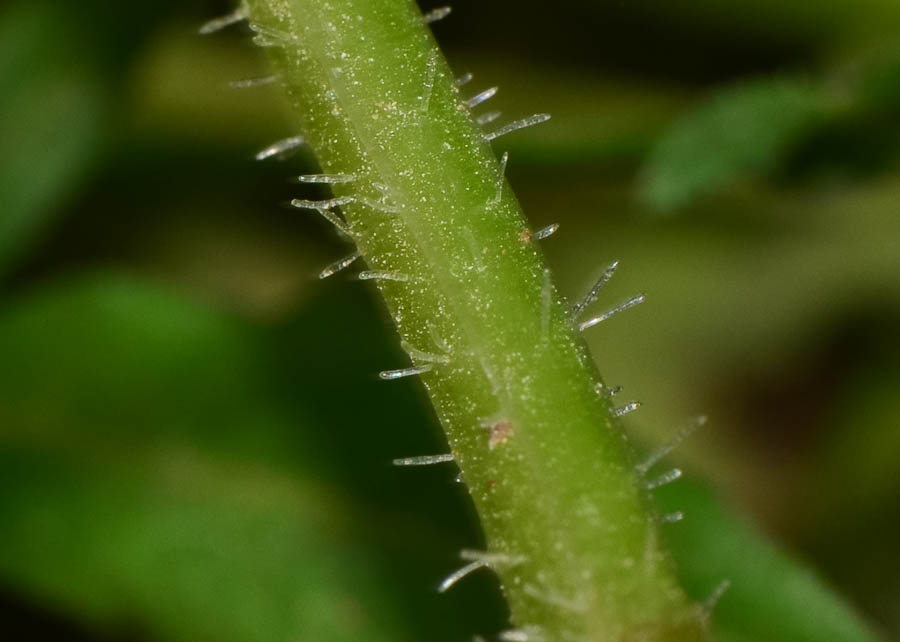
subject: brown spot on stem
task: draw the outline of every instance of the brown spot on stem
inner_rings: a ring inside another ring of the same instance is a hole
[[[501,420],[488,425],[489,435],[489,449],[492,450],[497,447],[506,443],[514,433],[513,429],[512,422],[508,420]]]

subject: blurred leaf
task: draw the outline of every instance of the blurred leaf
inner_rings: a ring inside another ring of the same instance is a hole
[[[39,233],[61,210],[65,198],[90,169],[102,141],[102,128],[108,105],[102,83],[92,62],[92,48],[78,46],[82,41],[75,27],[65,20],[68,10],[55,4],[43,2],[21,2],[7,5],[0,14],[0,90],[4,98],[0,106],[0,131],[4,131],[4,153],[0,158],[0,273],[33,242]]]
[[[6,581],[47,598],[51,603],[111,628],[125,620],[168,640],[282,641],[287,639],[332,641],[408,639],[396,600],[385,587],[387,577],[348,524],[334,524],[340,500],[263,470],[208,461],[201,453],[170,448],[154,452],[117,452],[104,448],[100,463],[96,453],[5,448],[0,454],[0,518],[6,526],[0,535],[0,561]]]
[[[715,607],[713,614],[714,639],[719,642],[874,642],[879,639],[827,585],[808,568],[776,548],[751,526],[735,518],[722,508],[707,487],[688,479],[656,491],[657,502],[663,512],[684,511],[684,521],[666,527],[666,539],[670,544],[683,585],[696,600],[705,600],[724,579],[730,581],[730,587]],[[849,551],[848,555],[865,555],[865,551]]]
[[[721,92],[715,98],[680,118],[660,140],[648,158],[639,189],[642,198],[655,208],[668,211],[684,206],[698,195],[713,191],[748,173],[763,173],[773,170],[784,157],[791,144],[816,125],[826,114],[828,106],[821,92],[808,82],[786,77],[776,77],[747,82]]]
[[[269,410],[257,352],[262,343],[248,327],[149,288],[125,281],[101,280],[55,291],[7,306],[0,319],[0,509],[0,567],[7,583],[112,629],[126,622],[170,640],[410,640],[391,574],[382,566],[373,537],[358,537],[361,516],[353,504],[291,472],[303,459],[314,460],[314,450],[301,457],[289,437],[303,433],[292,414]],[[269,465],[258,455],[286,451],[280,465]]]

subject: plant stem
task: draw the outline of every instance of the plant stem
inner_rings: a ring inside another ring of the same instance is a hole
[[[340,177],[333,185],[348,232],[384,298],[404,345],[429,394],[483,525],[490,554],[486,559],[499,576],[517,630],[509,639],[609,642],[676,642],[705,640],[703,617],[678,586],[658,541],[657,525],[607,396],[596,394],[600,379],[572,318],[560,297],[484,132],[478,127],[416,5],[410,0],[249,0],[249,8],[258,43],[266,46],[303,132],[327,174]],[[334,202],[317,206],[332,215]]]

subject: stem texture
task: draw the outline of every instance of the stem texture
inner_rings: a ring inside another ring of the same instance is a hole
[[[514,196],[505,181],[488,136],[477,124],[415,3],[409,0],[250,0],[249,9],[258,44],[266,46],[303,133],[320,160],[323,172],[341,178],[333,186],[348,232],[383,296],[411,361],[395,368],[418,367],[483,525],[489,550],[484,560],[498,573],[516,629],[506,639],[588,642],[680,642],[706,639],[702,612],[685,597],[659,544],[658,527],[608,398],[596,391],[602,383],[577,329],[577,322],[560,297]]]

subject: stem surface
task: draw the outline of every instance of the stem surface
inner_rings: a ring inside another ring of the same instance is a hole
[[[409,0],[250,0],[248,4],[258,43],[267,47],[303,133],[327,174],[340,176],[333,186],[348,232],[382,293],[411,362],[396,367],[420,366],[424,382],[480,517],[489,547],[487,562],[497,572],[517,630],[505,639],[587,642],[692,642],[706,639],[703,613],[685,597],[658,542],[658,528],[608,397],[596,392],[602,383],[567,307],[563,303],[485,133],[476,123],[415,3]]]

